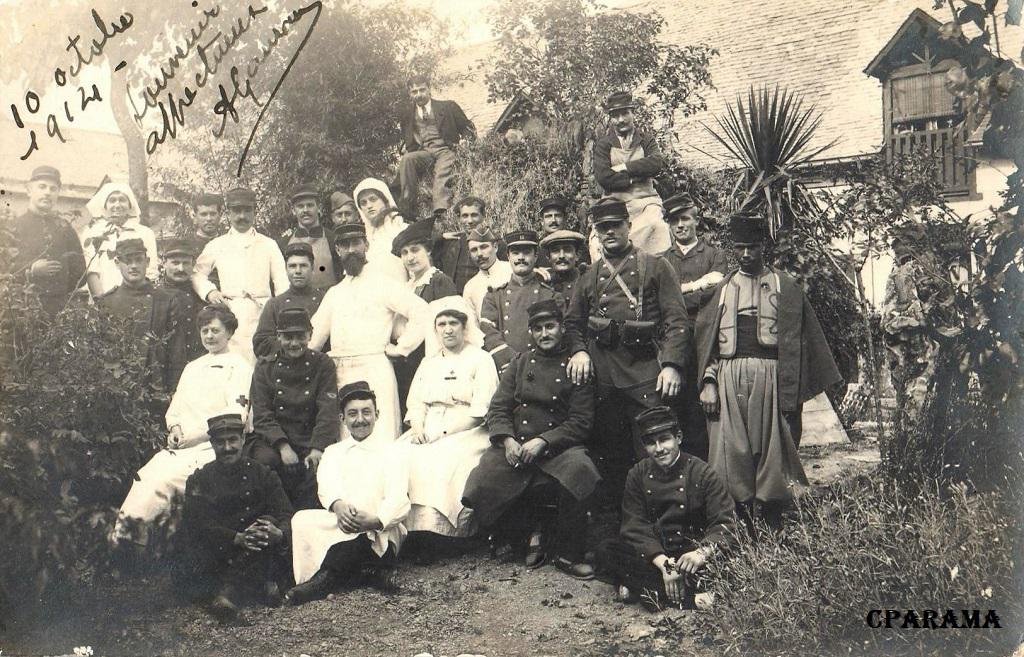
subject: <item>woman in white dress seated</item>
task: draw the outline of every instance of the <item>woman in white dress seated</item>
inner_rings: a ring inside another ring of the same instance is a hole
[[[398,439],[400,443],[407,444],[410,467],[409,496],[412,507],[405,524],[410,531],[427,531],[448,536],[470,536],[475,529],[470,510],[463,507],[461,500],[467,479],[490,444],[484,421],[490,401],[498,386],[498,376],[492,357],[480,347],[483,336],[467,303],[461,296],[450,296],[431,302],[429,316],[434,318],[434,332],[427,332],[426,356],[417,370],[410,389],[406,419],[410,429]]]
[[[190,362],[185,366],[165,416],[168,429],[167,448],[159,452],[139,471],[118,515],[111,537],[115,544],[124,541],[145,545],[148,538],[148,525],[170,510],[174,497],[184,493],[186,481],[192,473],[215,459],[207,431],[209,418],[224,413],[240,413],[248,419],[249,393],[253,369],[244,357],[228,350],[228,344],[238,325],[238,319],[225,305],[210,305],[201,310],[196,319],[202,343],[208,353]]]

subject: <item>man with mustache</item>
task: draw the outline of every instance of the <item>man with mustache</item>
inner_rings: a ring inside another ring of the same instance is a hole
[[[531,304],[527,310],[533,350],[516,355],[503,374],[486,416],[492,444],[466,482],[463,503],[474,511],[474,518],[516,547],[526,544],[526,568],[540,568],[549,552],[558,568],[578,579],[592,579],[594,569],[584,562],[587,505],[600,477],[583,444],[589,439],[594,413],[594,387],[592,381],[576,385],[564,375],[569,351],[564,335],[562,306],[553,298]],[[553,501],[557,505],[555,514],[544,513]]]
[[[382,424],[396,437],[400,432],[400,411],[396,378],[390,357],[406,357],[423,342],[423,316],[428,304],[406,286],[367,264],[368,244],[365,225],[359,223],[340,226],[335,233],[335,247],[345,274],[341,281],[327,291],[319,308],[312,318],[313,330],[309,344],[311,349],[320,350],[329,338],[331,346],[329,354],[335,360],[338,385],[343,386],[354,381],[367,381],[375,393]],[[405,317],[408,321],[405,329],[395,345],[390,340],[397,317]]]
[[[489,225],[485,200],[475,196],[465,196],[454,205],[454,212],[460,228],[458,232],[444,232],[436,242],[433,250],[436,266],[451,278],[460,294],[464,294],[466,284],[480,271],[475,258],[470,251],[468,240],[469,235],[477,229],[484,230]],[[497,257],[500,261],[506,257],[505,246],[499,241],[497,245]]]
[[[808,483],[797,453],[801,435],[801,404],[843,380],[813,310],[797,280],[764,264],[764,250],[767,237],[767,218],[757,213],[740,213],[730,218],[730,234],[739,269],[728,274],[698,316],[696,334],[701,403],[709,421],[709,463],[725,483],[748,527],[759,518],[775,529],[781,526],[783,511],[790,505],[797,490]]]
[[[586,254],[584,248],[586,239],[583,235],[574,231],[562,229],[551,232],[540,240],[540,249],[549,264],[548,271],[551,286],[564,297],[567,303],[572,298],[576,286],[581,276],[588,268],[586,264],[580,262],[580,258]]]
[[[288,545],[292,509],[278,476],[267,467],[245,457],[243,449],[244,423],[240,414],[229,413],[210,418],[208,422],[210,440],[216,459],[191,475],[186,482],[182,521],[184,549],[176,574],[177,586],[192,599],[212,596],[209,612],[223,623],[245,623],[238,606],[249,597],[260,597],[272,607],[280,602],[280,582],[287,566],[281,546]]]
[[[160,269],[161,273],[157,287],[179,294],[183,324],[182,329],[186,352],[186,360],[190,361],[205,354],[206,350],[203,346],[196,323],[196,317],[205,304],[195,293],[191,281],[196,254],[195,244],[187,239],[173,238],[160,242],[159,247],[161,262]]]
[[[335,191],[330,195],[331,207],[331,215],[332,221],[335,227],[348,223],[353,223],[361,221],[355,202],[349,195],[341,191]]]
[[[129,320],[140,352],[144,354],[152,389],[170,393],[174,391],[187,361],[187,338],[184,325],[189,321],[185,304],[179,294],[156,286],[145,276],[149,266],[148,250],[141,238],[119,239],[115,248],[115,260],[122,277],[122,283],[97,299],[98,306],[109,314]]]
[[[721,281],[728,270],[725,253],[698,238],[697,231],[700,212],[689,193],[683,192],[668,198],[664,204],[665,219],[676,242],[662,254],[677,275],[685,306],[691,322],[695,322],[699,311],[711,298],[717,285]],[[681,393],[675,406],[684,430],[683,450],[706,461],[708,457],[708,441],[705,418],[698,398],[696,362],[696,351],[691,351]]]
[[[663,608],[667,603],[684,608],[705,608],[711,604],[710,593],[695,593],[695,583],[709,556],[729,543],[736,524],[733,504],[724,483],[705,462],[680,450],[682,433],[671,409],[661,406],[644,411],[636,418],[647,457],[631,468],[626,481],[619,537],[604,541],[597,550],[599,568],[618,585],[617,599],[624,602],[634,602],[641,597],[654,609]]]
[[[480,315],[480,326],[484,333],[484,347],[492,356],[500,374],[515,355],[529,350],[531,338],[528,323],[528,307],[537,302],[552,299],[564,308],[565,300],[533,270],[537,258],[539,238],[536,232],[531,230],[509,232],[503,237],[508,249],[512,275],[507,283],[490,289],[484,297]]]
[[[643,450],[631,419],[644,410],[676,397],[679,393],[692,333],[674,273],[664,259],[637,248],[629,241],[629,217],[625,202],[607,197],[591,207],[592,226],[600,239],[603,257],[582,277],[570,303],[566,320],[568,337],[573,355],[566,371],[575,383],[581,384],[592,376],[596,377],[598,397],[595,450],[607,487],[608,501],[614,503],[621,494],[626,472]]]
[[[207,302],[226,304],[237,317],[239,325],[231,340],[231,348],[254,365],[256,360],[252,341],[263,307],[272,296],[283,293],[289,286],[284,260],[276,241],[255,231],[256,194],[249,189],[237,188],[225,193],[225,202],[231,227],[227,234],[215,238],[206,245],[197,260],[192,280],[196,293]],[[219,277],[219,287],[210,278],[215,270]]]
[[[333,238],[332,229],[323,223],[320,218],[320,209],[319,194],[313,185],[307,183],[297,186],[293,191],[290,198],[292,213],[297,223],[282,234],[279,243],[283,252],[289,244],[304,243],[309,245],[313,254],[313,261],[310,273],[310,286],[314,289],[325,289],[333,285],[338,281],[340,270],[333,248]]]
[[[356,582],[368,570],[370,584],[386,591],[396,588],[393,563],[408,532],[403,522],[410,511],[408,491],[409,465],[404,451],[393,444],[394,436],[375,436],[378,414],[375,394],[365,381],[354,381],[338,391],[342,419],[351,438],[327,447],[318,472],[319,496],[323,509],[299,511],[293,519],[293,568],[296,585],[285,595],[285,604],[296,605],[324,597],[340,585]]]
[[[466,284],[462,294],[479,319],[482,310],[484,298],[488,291],[507,284],[512,275],[512,266],[508,262],[498,258],[499,240],[488,226],[480,225],[466,236],[468,251],[478,269],[477,273]]]
[[[317,508],[315,472],[325,449],[338,440],[340,433],[338,414],[336,373],[333,361],[324,353],[307,348],[311,335],[310,315],[304,307],[291,307],[281,311],[277,319],[278,349],[260,360],[254,370],[250,394],[253,412],[253,434],[247,446],[249,456],[278,473],[295,509]]]
[[[73,291],[81,285],[86,269],[82,248],[74,228],[58,214],[56,206],[62,186],[60,171],[50,166],[39,166],[34,169],[26,186],[28,205],[27,211],[15,219],[10,226],[17,252],[12,264],[12,270],[19,279],[31,283],[38,295],[44,311],[52,316],[63,308]]]
[[[621,91],[610,95],[603,105],[610,119],[608,133],[594,141],[593,166],[596,180],[607,195],[622,201],[626,204],[630,222],[629,238],[635,247],[652,254],[661,254],[671,245],[671,237],[662,217],[662,200],[654,186],[654,179],[665,170],[668,161],[663,157],[655,135],[638,131],[634,111],[637,105],[629,92]],[[595,261],[600,256],[600,241],[595,233],[591,236],[591,253]]]
[[[565,229],[568,202],[560,196],[555,195],[544,199],[539,203],[539,215],[541,228],[540,237],[544,238],[555,232]],[[543,248],[538,255],[536,267],[543,269],[550,267],[550,262]]]
[[[257,357],[273,356],[279,345],[277,332],[281,313],[288,308],[304,308],[311,317],[317,311],[326,291],[314,287],[312,283],[313,277],[314,255],[311,245],[303,241],[297,241],[287,245],[284,250],[285,264],[290,287],[283,293],[268,300],[262,311],[253,339],[253,350]]]

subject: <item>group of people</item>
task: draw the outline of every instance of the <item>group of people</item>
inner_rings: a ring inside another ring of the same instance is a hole
[[[451,206],[461,230],[445,234],[434,228],[449,204],[440,198],[431,217],[408,224],[383,180],[369,178],[357,185],[351,197],[336,191],[326,212],[313,185],[300,185],[289,198],[296,224],[276,240],[254,230],[256,195],[243,187],[196,199],[194,235],[159,243],[136,219],[139,207],[127,185],[107,184],[89,206],[97,218],[79,241],[51,212],[61,185],[58,170],[39,166],[28,185],[29,210],[14,226],[15,235],[29,235],[20,266],[48,309],[59,309],[78,275],[102,309],[131,323],[156,388],[170,392],[167,445],[138,472],[110,538],[123,549],[143,549],[151,525],[183,498],[181,582],[212,598],[212,611],[224,619],[236,618],[240,601],[254,594],[297,605],[359,582],[393,589],[398,554],[409,531],[455,537],[490,536],[498,553],[516,552],[528,569],[551,564],[572,578],[604,577],[617,586],[617,597],[693,605],[708,602],[696,585],[703,565],[741,525],[780,527],[783,511],[806,481],[798,456],[801,404],[840,379],[819,324],[798,283],[765,263],[766,219],[744,212],[729,219],[736,269],[729,270],[725,252],[699,238],[701,210],[686,192],[661,200],[651,182],[663,164],[656,142],[634,130],[631,97],[619,92],[609,97],[610,133],[595,145],[595,174],[608,194],[589,207],[590,236],[568,229],[570,202],[556,195],[542,200],[524,228],[496,235],[484,200],[470,195]],[[459,117],[412,80],[412,135],[438,135],[419,142],[443,169],[442,145]],[[588,551],[588,513],[601,504],[618,510],[621,531]]]

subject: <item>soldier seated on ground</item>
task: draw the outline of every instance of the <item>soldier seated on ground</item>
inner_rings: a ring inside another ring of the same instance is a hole
[[[737,526],[732,498],[722,481],[706,463],[680,450],[682,434],[674,414],[668,407],[660,406],[642,412],[636,419],[647,458],[635,465],[628,474],[623,498],[620,536],[603,542],[598,549],[599,568],[617,587],[617,600],[634,603],[639,597],[650,607],[660,609],[669,604],[683,608],[703,608],[711,605],[711,594],[696,592],[697,577],[709,557],[717,550],[728,545]]]
[[[357,582],[366,574],[370,584],[387,591],[397,588],[393,563],[408,533],[403,523],[410,509],[408,493],[409,469],[403,452],[394,445],[391,437],[382,438],[373,435],[379,414],[374,393],[364,380],[345,385],[338,393],[342,418],[351,437],[326,449],[318,470],[319,496],[324,508],[299,511],[293,519],[293,568],[296,585],[285,596],[285,603],[296,605],[323,597],[343,584]]]
[[[189,477],[186,485],[183,518],[184,549],[177,577],[179,587],[192,598],[213,597],[209,612],[224,623],[241,621],[239,604],[255,597],[262,597],[264,602],[272,606],[279,604],[281,576],[287,573],[286,555],[290,530],[289,521],[293,511],[278,476],[267,467],[242,456],[244,422],[240,414],[229,413],[210,418],[208,432],[216,459]]]

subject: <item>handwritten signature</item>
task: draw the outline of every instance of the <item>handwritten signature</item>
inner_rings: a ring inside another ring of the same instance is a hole
[[[142,92],[144,105],[139,109],[133,96],[129,93],[135,120],[140,123],[151,108],[160,112],[160,126],[150,132],[146,139],[146,150],[149,155],[169,139],[176,138],[178,128],[185,125],[185,109],[191,106],[212,77],[220,70],[221,64],[260,17],[268,11],[266,6],[256,7],[250,4],[244,15],[233,20],[227,32],[221,30],[206,39],[211,20],[220,15],[220,6],[204,10],[202,18],[190,29],[183,42],[176,46],[174,53],[160,69],[160,73]],[[223,84],[218,85],[218,97],[211,111],[222,119],[213,134],[219,138],[223,135],[228,118],[238,124],[239,114],[235,103],[240,98],[248,98],[261,109],[240,155],[236,175],[240,175],[256,132],[268,108],[308,41],[322,13],[322,3],[318,0],[287,14],[278,26],[272,27],[270,39],[259,44],[259,53],[249,59],[243,76],[238,66],[231,66],[228,72],[229,89]],[[271,54],[280,41],[292,31],[292,27],[308,14],[312,15],[303,37],[268,96],[262,100],[253,89],[251,82],[257,75],[263,63]],[[194,87],[186,84],[178,95],[168,92],[159,99],[183,63],[193,52],[200,61],[203,69],[193,77]]]

